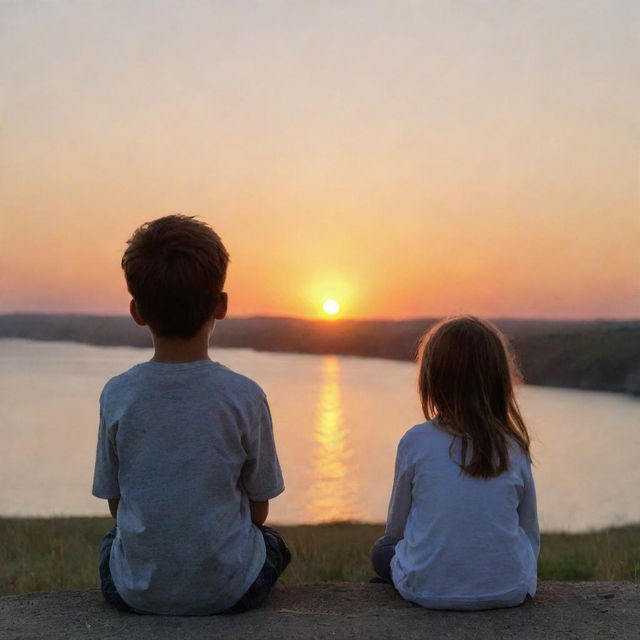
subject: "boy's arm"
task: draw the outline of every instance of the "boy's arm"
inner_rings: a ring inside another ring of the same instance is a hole
[[[284,484],[275,446],[272,423],[267,400],[263,397],[251,422],[248,426],[242,441],[247,455],[247,459],[241,473],[241,483],[250,501],[251,519],[254,524],[261,525],[266,521],[269,507],[268,502],[284,490]]]
[[[120,490],[118,477],[119,467],[118,455],[115,444],[115,433],[109,428],[103,405],[104,391],[100,399],[100,416],[92,492],[94,496],[108,500],[110,513],[116,519],[117,508],[120,496]]]
[[[252,522],[258,526],[263,525],[267,518],[269,510],[269,501],[268,500],[264,501],[250,501],[250,505],[251,517]]]
[[[113,499],[108,499],[108,504],[110,513],[113,518],[117,521],[117,512],[120,499],[121,498],[115,498]]]

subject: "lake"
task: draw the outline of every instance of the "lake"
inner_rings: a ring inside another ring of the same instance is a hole
[[[397,442],[409,427],[423,421],[416,392],[416,369],[413,363],[351,357],[266,353],[240,349],[213,349],[210,357],[256,380],[268,394],[279,454],[287,486],[286,492],[271,503],[270,521],[283,524],[312,523],[341,519],[381,522],[385,520]],[[152,356],[152,350],[123,347],[99,347],[70,343],[0,339],[0,454],[0,516],[107,515],[107,502],[90,496],[98,419],[98,396],[107,379]],[[616,394],[525,386],[517,393],[533,439],[534,473],[537,487],[541,527],[545,530],[583,530],[640,521],[640,400]]]

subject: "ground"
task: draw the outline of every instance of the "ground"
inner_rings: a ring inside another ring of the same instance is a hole
[[[49,640],[104,639],[143,640],[240,639],[245,640],[351,638],[364,639],[490,639],[580,639],[640,639],[640,584],[592,582],[543,582],[535,599],[518,608],[479,612],[455,612],[429,611],[401,600],[390,586],[378,584],[332,583],[277,587],[265,608],[236,616],[219,616],[188,618],[123,614],[113,610],[104,603],[97,589],[21,595],[0,598],[0,637],[4,640],[28,640],[45,638]]]

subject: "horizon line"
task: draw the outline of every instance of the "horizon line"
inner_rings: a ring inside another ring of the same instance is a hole
[[[463,315],[477,315],[475,314],[454,313],[430,316],[392,317],[345,317],[331,318],[308,316],[260,314],[240,315],[229,314],[226,319],[235,320],[292,320],[333,324],[343,322],[389,322],[396,323],[426,321],[437,321],[445,318]],[[557,322],[578,323],[601,322],[626,322],[635,323],[640,322],[640,317],[605,317],[601,316],[583,317],[576,317],[557,316],[550,317],[526,316],[480,316],[496,322]],[[9,312],[0,312],[0,317],[15,316],[41,316],[103,318],[130,318],[127,313],[101,313],[72,311],[68,312],[58,311],[54,312],[44,311],[11,311]]]

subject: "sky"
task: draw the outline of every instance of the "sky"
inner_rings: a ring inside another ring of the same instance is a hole
[[[436,0],[379,2],[375,0],[167,1],[28,1],[0,2],[0,310],[126,314],[129,300],[119,264],[127,239],[140,223],[178,211],[207,221],[222,237],[232,257],[227,284],[231,315],[321,316],[324,299],[337,299],[345,318],[411,318],[466,312],[493,317],[585,318],[640,318],[640,4],[634,0]]]

